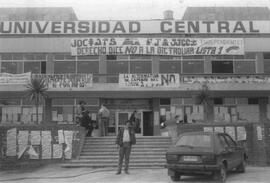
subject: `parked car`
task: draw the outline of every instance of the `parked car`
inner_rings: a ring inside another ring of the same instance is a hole
[[[166,154],[166,160],[167,162],[165,166],[168,170],[168,174],[173,181],[179,181],[182,174],[183,175],[210,174],[214,176],[214,179],[223,182],[225,182],[227,175],[227,171],[236,169],[235,170],[244,174],[247,157],[246,153],[245,148],[237,144],[229,135],[225,133],[205,132],[191,132],[187,133],[183,133],[179,138],[175,145],[168,150]]]

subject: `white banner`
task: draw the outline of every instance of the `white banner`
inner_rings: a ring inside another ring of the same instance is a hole
[[[31,72],[27,72],[29,73],[17,74],[1,73],[0,74],[0,84],[25,84],[29,83],[29,82],[31,78]]]
[[[242,38],[148,38],[136,37],[132,38],[114,37],[97,37],[95,38],[81,38],[71,39],[71,55],[75,56],[92,55],[132,55],[136,54],[141,55],[164,55],[177,56],[200,55],[244,55],[244,42]]]
[[[32,77],[35,78],[40,78],[44,79],[46,84],[49,89],[56,88],[87,88],[92,87],[93,81],[93,75],[91,74],[33,74]]]
[[[120,74],[119,77],[119,87],[121,88],[140,87],[138,88],[145,87],[150,87],[148,88],[157,87],[179,87],[180,85],[180,81],[179,74]]]

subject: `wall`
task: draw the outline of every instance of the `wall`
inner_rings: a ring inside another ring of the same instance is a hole
[[[52,163],[66,160],[67,159],[71,159],[77,158],[82,148],[84,141],[85,133],[83,128],[72,125],[25,125],[23,126],[0,126],[0,143],[1,147],[0,162],[0,168],[5,169],[14,167],[31,166],[35,166],[48,163]]]

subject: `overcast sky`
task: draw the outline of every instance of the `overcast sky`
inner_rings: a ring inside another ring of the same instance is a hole
[[[73,7],[74,11],[80,20],[100,20],[123,19],[135,19],[139,20],[146,19],[159,19],[163,18],[163,11],[169,9],[174,11],[174,19],[180,19],[184,11],[187,6],[250,6],[266,6],[270,7],[270,0],[0,0],[0,7]]]

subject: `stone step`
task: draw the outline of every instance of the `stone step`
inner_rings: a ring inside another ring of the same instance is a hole
[[[141,142],[136,142],[136,145],[171,145],[171,141],[169,142],[154,142],[148,141],[150,142],[143,141]],[[83,144],[85,145],[115,145],[115,141],[109,142],[104,141],[96,142],[92,141],[88,141]]]
[[[132,149],[138,149],[136,148],[140,149],[142,148],[147,149],[151,149],[162,148],[167,149],[171,146],[167,145],[158,145],[160,146],[156,145],[134,145],[133,144]],[[91,146],[89,145],[85,145],[83,148],[84,150],[89,149],[89,150],[94,149],[115,149],[116,147],[116,145],[95,145]]]
[[[82,163],[65,163],[61,165],[61,166],[65,168],[78,168],[83,167],[100,168],[114,168],[116,171],[117,165],[118,164],[112,164],[114,163],[109,164],[105,163],[106,164],[99,163],[101,164]],[[129,167],[130,169],[143,168],[164,168],[165,164],[166,163],[150,163],[152,164],[144,163],[131,163],[130,161]]]
[[[114,158],[116,159],[98,159],[94,160],[84,159],[72,160],[68,163],[86,163],[97,164],[101,163],[99,164],[105,163],[112,164],[116,163],[117,165],[118,161],[118,158]],[[135,163],[142,164],[149,163],[147,164],[156,163],[164,163],[167,161],[164,159],[131,159],[133,160],[129,162],[134,164]]]
[[[114,158],[118,159],[119,155],[117,154],[113,154],[115,155],[108,156],[104,155],[94,156],[83,155],[78,158],[81,159],[89,159],[89,160],[93,159],[97,160],[95,159],[116,159]],[[130,157],[130,159],[165,159],[165,156],[163,155],[136,155],[132,154]]]
[[[82,152],[114,152],[114,151],[118,152],[118,150],[115,146],[114,148],[94,148],[96,149],[90,148],[83,148]],[[134,148],[133,147],[132,152],[139,152],[154,151],[165,152],[168,150],[165,148]]]
[[[118,151],[108,152],[91,152],[85,151],[87,152],[83,152],[79,155],[84,156],[96,156],[100,155],[107,156],[114,155],[118,155],[119,153]],[[133,151],[131,152],[132,156],[135,155],[161,155],[165,156],[166,155],[166,151],[161,151],[163,152],[157,151]]]

